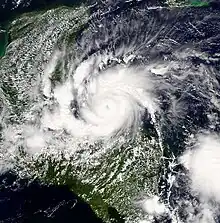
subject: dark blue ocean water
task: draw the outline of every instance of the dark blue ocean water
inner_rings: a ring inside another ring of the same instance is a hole
[[[98,218],[92,210],[89,205],[84,202],[66,186],[62,186],[44,185],[39,182],[35,181],[31,183],[24,179],[21,180],[11,173],[6,173],[0,176],[0,222],[16,223],[19,222],[34,223],[53,222],[57,223],[61,222],[70,223],[76,222],[79,223],[83,222],[96,223],[102,223],[102,220]]]
[[[67,222],[86,222],[90,223],[97,222],[103,222],[94,213],[89,206],[65,186],[60,187],[53,185],[42,185],[41,182],[36,181],[29,184],[27,180],[21,180],[11,173],[6,173],[0,177],[0,222]],[[199,10],[195,9],[189,9],[184,11],[185,14],[180,14],[179,19],[175,25],[180,28],[180,32],[185,34],[178,40],[184,43],[192,41],[196,43],[202,41],[202,39],[209,38],[215,35],[220,20],[216,16],[212,23],[203,27],[205,35],[204,37],[194,35],[184,24],[184,20],[200,19],[203,14],[208,14],[214,10],[216,14],[220,8],[218,2],[212,2],[209,7]],[[2,2],[0,9],[0,22],[3,28],[7,28],[7,21],[21,13],[41,9],[53,7],[60,5],[78,5],[83,1],[59,0],[45,0],[39,1],[37,0],[27,1],[22,2],[18,7],[14,8],[13,1]],[[146,2],[142,1],[134,1],[125,3],[124,1],[105,1],[101,2],[91,1],[85,1],[86,4],[92,5],[91,11],[96,10],[104,4],[109,14],[109,19],[127,8],[138,7],[146,7]],[[192,105],[188,110],[188,117],[191,118],[191,125],[206,128],[205,104],[198,104],[189,97],[189,101]],[[168,127],[163,131],[168,134],[164,136],[166,144],[173,148],[172,152],[178,155],[182,150],[181,146],[184,139],[184,135],[181,128],[173,130]],[[217,38],[215,47],[211,47],[211,45],[205,44],[200,48],[210,55],[220,52],[220,48],[216,47],[219,43]],[[115,208],[109,208],[109,213],[114,218],[113,222],[123,223]],[[148,1],[147,5],[164,5],[163,1]],[[207,62],[197,58],[192,58],[194,65]],[[179,191],[173,191],[174,201],[176,197],[186,196],[186,194],[179,194]],[[219,64],[215,61],[208,66],[214,66],[219,69]],[[160,54],[168,52],[155,52],[155,58]],[[97,50],[98,49],[91,49],[91,52],[88,52],[88,56]],[[2,38],[2,42],[0,44],[5,45],[6,38]],[[169,151],[165,151],[167,156],[170,156]]]

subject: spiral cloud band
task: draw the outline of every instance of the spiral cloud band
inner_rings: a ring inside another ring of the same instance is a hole
[[[105,71],[101,71],[95,75],[90,76],[91,71],[89,66],[90,60],[81,64],[76,70],[72,79],[68,79],[63,85],[55,87],[53,91],[53,96],[58,103],[57,111],[52,113],[46,112],[43,120],[44,126],[53,129],[59,129],[63,128],[74,136],[79,137],[89,137],[95,139],[108,139],[114,136],[118,136],[129,133],[133,135],[137,132],[138,128],[141,124],[142,117],[146,108],[150,114],[154,115],[155,103],[151,94],[152,88],[152,84],[146,72],[146,71],[135,68],[131,68],[120,65],[110,68]],[[45,87],[48,88],[48,87],[45,83]]]

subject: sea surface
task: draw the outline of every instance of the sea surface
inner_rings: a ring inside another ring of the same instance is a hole
[[[93,1],[4,1],[0,8],[0,128],[0,207],[0,222],[69,222],[166,223],[219,223],[219,205],[220,199],[218,174],[220,170],[220,143],[219,139],[220,123],[220,89],[219,85],[220,57],[220,4],[215,1]]]

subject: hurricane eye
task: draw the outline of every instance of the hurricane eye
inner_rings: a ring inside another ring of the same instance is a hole
[[[79,117],[80,119],[80,110],[77,100],[72,100],[70,103],[70,108],[72,112],[74,117],[78,119]]]
[[[33,209],[34,214],[29,213],[32,204],[23,200],[21,205],[14,204],[7,206],[1,198],[8,186],[2,188],[1,175],[7,171],[17,174],[25,183],[29,178],[32,183],[36,181],[60,187],[67,185],[71,192],[75,192],[92,207],[98,217],[102,217],[104,222],[139,223],[175,223],[220,223],[220,130],[220,10],[220,0],[58,0],[0,0],[0,59],[0,222],[71,222],[90,223],[94,221],[77,218],[81,199],[70,197],[73,203],[60,200],[45,207],[46,197],[33,193],[44,207],[39,210]],[[5,211],[14,212],[14,216],[7,217]],[[87,211],[81,211],[86,218]],[[24,213],[20,213],[21,208],[25,208]],[[29,215],[31,219],[26,219],[24,215]]]

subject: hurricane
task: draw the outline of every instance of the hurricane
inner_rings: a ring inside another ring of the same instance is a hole
[[[46,91],[50,91],[48,96],[54,98],[58,104],[58,111],[48,114],[47,112],[44,117],[44,127],[55,129],[64,128],[74,136],[80,138],[92,138],[96,140],[100,139],[109,140],[121,135],[128,134],[134,135],[141,125],[142,118],[147,109],[154,117],[156,105],[151,95],[152,93],[152,84],[149,75],[145,74],[148,72],[135,67],[126,67],[126,64],[122,65],[118,65],[112,68],[104,69],[101,67],[105,65],[103,61],[98,57],[98,58],[86,60],[78,66],[72,78],[68,80],[62,85],[58,85],[53,91],[45,84],[45,95],[47,95]],[[101,60],[99,64],[94,64],[94,59]],[[95,65],[99,68],[96,70],[92,69]],[[105,60],[109,60],[104,54]],[[48,79],[45,83],[49,81]]]
[[[219,58],[220,54],[218,29],[220,17],[218,9],[212,6],[201,7],[172,5],[140,1],[99,1],[93,4],[83,3],[73,7],[61,6],[40,11],[21,14],[9,22],[8,29],[10,41],[0,62],[2,80],[0,87],[1,111],[0,171],[2,175],[9,171],[30,182],[37,179],[44,184],[55,185],[66,185],[81,198],[88,202],[97,215],[105,222],[146,223],[150,222],[195,223],[199,222],[210,223],[219,222],[219,183],[218,179],[219,161],[219,69]]]

